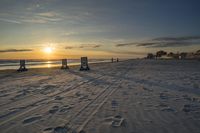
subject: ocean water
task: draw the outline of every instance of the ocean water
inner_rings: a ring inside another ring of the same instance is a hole
[[[26,60],[26,67],[29,68],[49,68],[59,66],[61,66],[61,60]],[[19,60],[0,60],[0,70],[13,69],[18,69],[19,67]],[[74,65],[80,65],[80,59],[68,59],[68,64],[69,66]],[[110,60],[106,59],[89,59],[89,63],[95,63],[106,62],[110,62]]]

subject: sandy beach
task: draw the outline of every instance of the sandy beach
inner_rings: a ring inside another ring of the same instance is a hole
[[[0,71],[0,133],[68,133],[72,132],[91,133],[200,133],[200,61],[190,60],[128,60],[122,62],[90,64],[91,71],[79,71],[79,66],[72,67],[68,70],[63,70],[56,68],[29,69],[29,71],[20,73],[13,70],[8,70]]]

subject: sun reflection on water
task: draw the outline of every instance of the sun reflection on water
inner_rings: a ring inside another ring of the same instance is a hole
[[[53,63],[51,61],[47,61],[47,67],[50,68],[52,67],[51,63]]]

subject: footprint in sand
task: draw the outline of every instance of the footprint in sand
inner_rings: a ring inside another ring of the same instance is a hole
[[[183,97],[182,95],[183,99],[194,102],[198,101],[200,99],[193,97],[191,97],[187,95],[183,95]]]
[[[149,92],[153,92],[153,90],[149,88],[143,87],[142,88],[142,89]]]
[[[160,99],[166,100],[170,98],[169,97],[166,93],[160,93]]]
[[[59,127],[51,128],[47,128],[43,130],[43,133],[67,133],[68,132],[68,128],[64,126],[57,126]]]
[[[67,128],[65,127],[57,127],[55,128],[54,129],[54,133],[66,133],[67,132]]]
[[[62,107],[61,108],[59,112],[62,113],[66,112],[73,108],[73,106],[71,105],[66,105]]]
[[[40,90],[40,93],[45,95],[48,94],[52,93],[56,90],[54,89],[59,87],[55,85],[44,85],[46,86],[42,86]]]
[[[25,92],[18,92],[18,94],[10,99],[13,100],[14,100],[22,98],[25,96],[26,96],[27,93]]]
[[[63,98],[64,97],[57,96],[56,95],[55,100],[62,100]]]
[[[105,123],[107,123],[113,127],[118,127],[123,126],[124,123],[125,125],[125,120],[122,116],[118,115],[117,115],[113,117],[108,117],[104,119]]]
[[[183,108],[182,107],[182,111],[187,112],[185,113],[189,112],[193,112],[198,111],[198,113],[200,109],[200,105],[196,104],[185,104]]]
[[[9,94],[2,94],[0,91],[0,97],[5,97],[11,95]]]
[[[38,121],[39,120],[43,117],[41,116],[32,116],[34,117],[25,118],[27,119],[23,120],[23,124],[27,124]]]
[[[176,112],[176,110],[168,106],[169,107],[164,107],[160,110],[162,111],[167,112]]]
[[[112,106],[112,108],[114,108],[118,106],[118,102],[116,100],[112,100],[111,104]]]
[[[56,113],[59,109],[59,106],[53,106],[52,109],[49,110],[49,113],[52,114]]]

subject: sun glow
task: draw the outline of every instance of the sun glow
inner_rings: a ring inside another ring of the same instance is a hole
[[[49,54],[52,53],[53,49],[52,47],[45,47],[44,50],[44,52]]]

